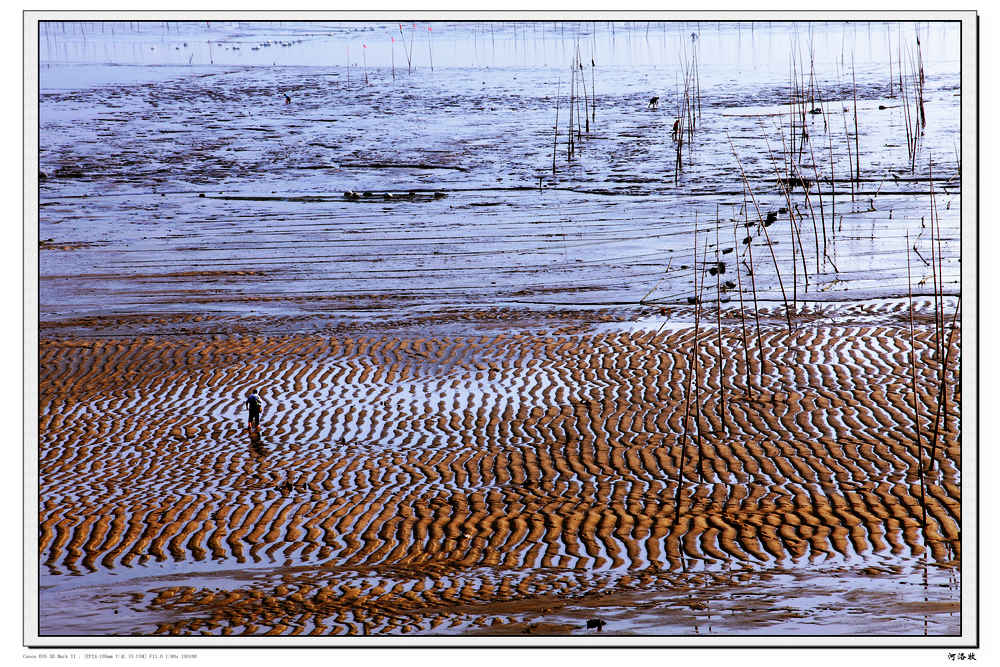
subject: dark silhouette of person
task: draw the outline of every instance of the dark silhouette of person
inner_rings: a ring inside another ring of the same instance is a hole
[[[248,427],[251,431],[259,429],[260,416],[263,409],[262,401],[257,390],[253,389],[248,394],[244,402],[244,406],[248,409]]]

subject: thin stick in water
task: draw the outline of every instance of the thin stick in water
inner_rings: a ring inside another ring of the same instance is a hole
[[[742,343],[743,344],[746,378],[746,391],[748,399],[751,395],[751,387],[750,364],[748,348],[748,341],[746,331],[745,312],[740,268],[738,262],[736,262],[735,269],[737,280],[737,288],[739,292],[740,304],[740,312]],[[733,232],[734,244],[734,248],[738,248],[737,237],[737,227],[738,221],[734,218]]]
[[[907,231],[906,238],[907,272],[908,280],[909,316],[910,358],[912,401],[916,437],[918,469],[921,497],[922,523],[926,539],[926,512],[923,467],[923,449],[921,441],[921,435],[916,378],[914,333],[913,320],[913,304],[911,283],[910,252],[909,236]]]
[[[716,239],[715,250],[717,289],[716,293],[717,335],[717,366],[719,370],[720,417],[722,433],[728,432],[725,390],[725,372],[722,353],[721,320],[721,284],[722,264],[719,258],[719,228],[721,223],[717,203],[716,210]]]
[[[556,109],[556,116],[554,129],[553,152],[553,174],[556,174],[556,157],[558,133],[559,103],[559,98],[561,79],[557,79]]]

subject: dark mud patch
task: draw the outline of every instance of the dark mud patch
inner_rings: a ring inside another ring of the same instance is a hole
[[[376,162],[366,163],[342,162],[338,164],[341,168],[354,169],[405,169],[428,170],[453,170],[463,172],[469,171],[468,168],[454,165],[442,165],[423,163],[407,163],[403,162],[395,163]]]
[[[53,239],[45,239],[39,241],[39,250],[56,250],[67,251],[106,246],[107,242],[91,241],[60,242]]]

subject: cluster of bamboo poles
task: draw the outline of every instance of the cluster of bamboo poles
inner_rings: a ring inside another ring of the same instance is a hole
[[[946,385],[949,359],[961,304],[960,295],[952,316],[949,331],[946,337],[943,291],[943,275],[940,222],[933,185],[931,179],[929,216],[930,232],[930,260],[923,258],[915,243],[911,248],[908,232],[906,238],[908,299],[909,305],[909,320],[911,387],[913,415],[916,440],[918,476],[920,486],[922,513],[922,527],[926,532],[925,474],[938,465],[936,454],[940,434],[949,430]],[[933,361],[935,365],[937,390],[930,437],[929,450],[925,468],[925,448],[922,437],[917,387],[917,364],[914,341],[913,306],[911,267],[911,251],[931,268],[934,298],[933,304],[934,318]],[[933,175],[933,163],[929,160],[929,173]]]
[[[902,69],[903,59],[902,44],[899,45],[899,85],[902,103],[909,161],[911,174],[915,171],[920,140],[927,122],[924,101],[924,87],[925,79],[919,34],[916,34],[916,55],[908,48],[906,53],[910,66],[909,86],[905,85]]]
[[[961,304],[960,295],[948,324],[945,312],[942,237],[935,192],[931,180],[929,209],[930,249],[926,258],[914,243],[911,247],[908,231],[906,235],[907,265],[907,288],[909,308],[909,376],[917,454],[916,473],[920,489],[921,525],[926,535],[927,526],[925,498],[926,476],[939,465],[937,450],[943,435],[950,429],[947,399],[947,385],[951,355]],[[723,353],[721,330],[721,276],[725,268],[720,256],[720,231],[722,223],[716,209],[714,261],[708,261],[708,244],[703,245],[699,258],[699,221],[695,216],[693,247],[693,296],[688,299],[694,306],[694,338],[689,354],[689,372],[684,385],[684,413],[680,446],[680,460],[675,498],[675,520],[679,516],[689,442],[693,442],[697,452],[697,483],[705,483],[704,456],[701,438],[705,420],[701,413],[700,350],[702,346],[701,323],[703,317],[705,273],[716,277],[716,366],[719,370],[718,420],[723,434],[728,432],[727,410],[726,357]],[[932,271],[934,328],[932,357],[936,398],[932,415],[922,415],[918,398],[916,345],[914,329],[914,311],[912,287],[911,252]],[[740,334],[745,372],[745,391],[748,398],[754,393],[749,335],[741,271],[736,265],[736,281],[739,297]],[[749,270],[753,303],[752,313],[756,321],[756,343],[760,373],[763,379],[765,364],[755,273]],[[758,216],[760,211],[737,155],[737,161]],[[739,220],[733,218],[733,241],[736,248]],[[925,438],[922,422],[930,422],[930,435]],[[752,265],[752,243],[747,248]],[[767,234],[767,226],[761,223],[760,228]],[[933,164],[929,162],[929,173],[933,174]],[[787,318],[790,333],[791,319]]]
[[[814,275],[823,272],[828,264],[839,273],[829,251],[836,227],[836,175],[830,111],[819,97],[815,68],[815,51],[810,34],[808,60],[791,54],[788,125],[777,121],[784,164],[776,158],[762,122],[761,133],[791,227],[792,283],[789,296],[768,230],[775,213],[764,214],[731,137],[726,133],[744,185],[744,227],[763,235],[774,266],[789,334],[793,331],[792,315],[797,312],[799,282],[810,285],[810,261],[801,234],[810,221],[814,237],[812,270]],[[960,296],[948,327],[946,323],[940,223],[933,186],[932,164],[930,178],[930,261],[925,260],[907,234],[907,273],[910,325],[910,378],[917,456],[915,473],[919,481],[923,530],[926,534],[925,478],[938,464],[937,450],[942,434],[949,431],[947,392],[948,367],[961,304]],[[697,483],[705,483],[702,435],[706,418],[702,413],[701,357],[704,284],[706,270],[716,278],[716,352],[719,372],[718,421],[724,434],[728,431],[726,378],[721,329],[722,260],[719,240],[722,223],[716,210],[714,262],[709,260],[707,243],[699,243],[699,221],[696,213],[692,248],[694,323],[694,341],[690,350],[689,373],[683,386],[684,404],[675,508],[679,516],[690,442],[697,450]],[[921,424],[921,406],[918,400],[916,346],[914,335],[910,256],[911,250],[931,269],[933,284],[934,335],[933,346],[936,403],[929,420],[929,438]],[[890,71],[890,97],[895,94],[894,83],[898,83],[904,116],[911,173],[915,170],[919,140],[927,121],[924,106],[924,73],[919,33],[914,53],[907,50],[911,75],[904,80],[903,52],[900,44],[895,81]],[[678,86],[674,130],[676,146],[675,184],[683,168],[683,149],[686,142],[689,150],[702,115],[697,36],[693,34],[691,52],[682,54],[683,91]],[[852,57],[850,91],[854,110],[836,108],[842,116],[848,166],[851,202],[856,200],[856,185],[862,182],[859,109],[856,71]],[[581,113],[578,89],[582,91],[584,109],[588,109],[588,94],[578,47],[571,68],[568,138],[568,159],[572,160],[576,143],[582,139],[581,116],[589,121],[595,114],[592,96],[590,100],[591,117]],[[735,284],[739,294],[740,331],[747,397],[755,392],[742,272],[737,258]],[[828,137],[829,191],[809,186],[822,183],[815,146],[809,135],[809,116],[819,116]],[[750,263],[748,270],[756,330],[756,343],[761,379],[765,364],[756,280],[753,264],[753,239],[750,234],[742,241]],[[555,172],[559,122],[559,105],[557,92],[556,129],[553,148],[553,168]],[[738,218],[733,217],[733,249],[739,249]],[[807,155],[811,162],[811,179],[799,167]],[[801,187],[803,211],[793,199],[794,188]],[[750,221],[750,204],[757,219]]]
[[[804,59],[794,46],[791,52],[789,71],[789,115],[787,159],[790,161],[793,155],[801,157],[809,137],[807,116],[823,110],[816,104],[815,55],[814,42],[810,33],[809,46],[809,72],[806,76]],[[827,118],[823,115],[824,125]],[[796,139],[799,143],[797,148]]]
[[[586,83],[585,70],[578,42],[570,66],[570,85],[568,105],[567,144],[567,161],[572,161],[585,136],[589,136],[592,122],[596,123],[596,101],[595,97],[596,81],[596,62],[591,56],[591,86],[589,92]],[[559,126],[559,116],[561,80],[557,82],[556,103],[556,119],[554,128],[552,171],[556,173]]]
[[[699,51],[697,33],[691,33],[692,41],[690,58],[685,50],[681,55],[681,67],[683,74],[683,91],[676,94],[677,104],[676,112],[677,118],[674,124],[672,132],[676,150],[674,174],[675,185],[679,180],[680,175],[683,170],[683,151],[686,134],[688,149],[688,160],[692,160],[692,148],[694,135],[697,125],[701,118],[701,94],[699,64]]]
[[[407,63],[407,73],[412,75],[413,67],[413,51],[416,39],[416,33],[417,27],[416,23],[412,24],[409,37],[408,37],[401,22],[398,27],[403,55]],[[391,73],[392,81],[396,79],[395,57],[396,49],[396,37],[390,34]],[[370,85],[367,71],[367,44],[361,44],[363,76],[365,85]],[[429,24],[427,30],[428,41],[427,39],[429,64],[431,71],[433,71],[432,28]],[[350,44],[346,47],[347,59],[347,83],[350,84],[351,67]]]
[[[834,187],[832,135],[828,119],[829,110],[822,100],[817,100],[817,87],[815,79],[814,46],[810,34],[808,73],[807,77],[805,59],[792,50],[790,69],[789,122],[787,130],[788,143],[785,151],[786,161],[786,183],[799,183],[805,182],[794,163],[804,155],[808,143],[816,183],[820,183],[813,146],[809,139],[807,115],[819,115],[829,136],[831,165],[830,182]],[[904,60],[903,40],[899,40],[897,47],[898,52],[894,80],[892,49],[890,44],[889,55],[890,80],[889,97],[896,97],[894,83],[898,83],[902,104],[904,126],[910,172],[915,172],[920,143],[927,122],[925,106],[925,78],[919,33],[915,34],[915,49],[906,48]],[[853,106],[851,114],[841,114],[849,167],[848,181],[850,185],[852,202],[856,201],[856,184],[862,181],[860,116],[858,106],[856,71],[852,57],[851,70],[851,94]],[[904,77],[904,61],[909,63],[909,76]],[[827,257],[825,250],[822,256]]]
[[[926,477],[938,464],[937,449],[943,433],[948,431],[947,381],[950,357],[962,300],[959,296],[950,323],[946,327],[940,222],[933,185],[933,165],[929,160],[930,206],[930,261],[923,257],[915,243],[911,248],[907,232],[907,283],[909,303],[910,379],[917,454],[916,473],[920,488],[921,524],[926,536],[927,525],[925,497]],[[828,262],[839,272],[828,252],[829,243],[822,189],[817,188],[819,226],[808,183],[797,164],[808,146],[814,183],[821,183],[815,152],[808,134],[807,114],[821,114],[827,131],[830,163],[830,211],[831,231],[836,217],[836,184],[832,136],[824,109],[817,107],[813,52],[811,44],[808,80],[804,68],[792,58],[788,134],[778,124],[785,161],[782,175],[762,125],[762,134],[791,225],[793,286],[791,307],[768,230],[773,212],[765,219],[731,137],[726,133],[744,185],[744,224],[762,233],[769,249],[782,297],[789,333],[793,331],[791,314],[797,311],[798,266],[808,289],[809,274],[802,239],[803,216],[792,200],[792,190],[800,185],[813,228],[816,274]],[[708,265],[706,246],[698,258],[698,223],[696,215],[693,245],[694,295],[688,301],[694,304],[694,340],[689,359],[690,374],[684,388],[685,405],[674,513],[679,516],[689,438],[698,451],[697,483],[704,483],[700,374],[701,326],[705,270]],[[935,373],[936,397],[927,444],[921,425],[921,409],[918,401],[916,345],[914,340],[911,251],[930,268],[933,285],[934,334],[932,355]],[[902,75],[902,53],[899,60],[899,89],[902,96],[911,172],[915,169],[918,141],[926,122],[923,97],[924,75],[918,34],[915,59],[910,53],[911,84],[908,90]],[[844,135],[847,143],[851,197],[855,201],[855,183],[861,182],[860,137],[856,76],[852,63],[853,141],[844,114]],[[727,433],[725,372],[721,338],[721,268],[710,272],[716,276],[717,367],[720,371],[718,421]],[[742,343],[747,397],[752,395],[753,387],[742,274],[737,261],[735,282],[739,293],[740,339]],[[679,106],[679,122],[693,130],[695,118],[690,93],[694,89],[689,68],[685,66],[685,91]],[[755,273],[748,266],[760,368],[763,374],[764,360]],[[720,268],[719,217],[716,213],[715,265]],[[753,264],[752,236],[743,241],[752,268]],[[681,168],[682,129],[678,138],[677,171]],[[733,246],[738,249],[738,220],[734,217]],[[757,222],[749,221],[749,202],[754,206]]]

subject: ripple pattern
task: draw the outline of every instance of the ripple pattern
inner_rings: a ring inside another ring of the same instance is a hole
[[[766,328],[745,369],[739,328],[727,327],[698,339],[698,390],[687,397],[695,330],[425,338],[289,336],[42,340],[39,359],[39,559],[48,575],[118,570],[153,563],[272,563],[290,569],[277,585],[255,580],[231,590],[177,586],[135,594],[132,604],[181,612],[154,630],[163,634],[347,634],[435,632],[462,618],[460,612],[488,603],[495,614],[478,615],[475,624],[504,623],[504,605],[560,599],[609,586],[641,586],[696,569],[715,576],[731,567],[785,567],[808,563],[884,565],[927,551],[940,562],[954,561],[961,554],[959,349],[956,336],[946,374],[947,411],[925,476],[927,527],[923,530],[907,334],[897,326]],[[938,370],[931,331],[922,328],[916,340],[918,407],[927,462],[937,405]],[[262,441],[247,438],[241,400],[251,387],[262,389],[265,405]]]

